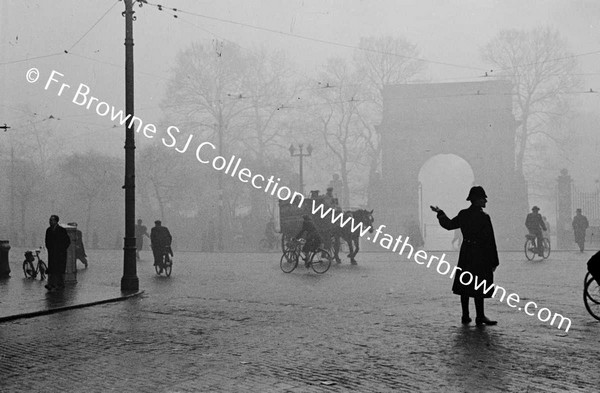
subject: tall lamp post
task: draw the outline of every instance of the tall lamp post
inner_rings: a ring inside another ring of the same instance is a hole
[[[135,220],[135,137],[132,121],[126,125],[125,132],[125,179],[123,188],[125,189],[125,226],[124,253],[123,276],[121,280],[121,291],[139,291],[139,281],[137,275],[136,267]],[[125,6],[125,11],[123,15],[125,19],[125,96],[126,115],[133,118],[134,114],[134,79],[133,56],[133,0],[124,0]]]
[[[295,153],[296,149],[292,143],[289,148],[290,153],[292,157],[299,157],[299,190],[301,194],[304,194],[303,187],[304,186],[303,181],[303,157],[307,157],[311,156],[313,149],[310,143],[306,148],[306,153],[303,152],[303,144],[298,144],[298,153]]]

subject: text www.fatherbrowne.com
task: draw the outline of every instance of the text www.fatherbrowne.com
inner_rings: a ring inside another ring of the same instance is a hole
[[[403,255],[419,264],[430,268],[435,260],[437,261],[436,270],[440,274],[454,278],[459,270],[459,280],[464,285],[474,284],[475,289],[481,289],[486,294],[492,293],[491,297],[498,299],[497,295],[501,292],[500,302],[506,301],[509,306],[523,311],[530,316],[536,315],[539,320],[554,326],[558,321],[557,328],[561,329],[566,320],[566,333],[570,329],[571,320],[546,308],[539,309],[535,302],[529,301],[521,308],[519,295],[513,292],[507,296],[504,288],[494,284],[490,284],[467,271],[463,271],[457,266],[453,267],[444,259],[445,253],[440,257],[432,255],[429,258],[425,250],[415,250],[409,243],[409,237],[393,236],[383,232],[384,225],[380,225],[375,231],[375,237],[367,239],[389,251]],[[284,186],[279,186],[280,179],[273,176],[267,178],[259,174],[252,174],[250,169],[243,167],[238,171],[241,159],[233,156],[228,160],[220,155],[212,159],[212,167],[218,171],[223,171],[245,183],[250,183],[253,187],[302,208],[305,198],[301,193],[295,192]],[[123,112],[91,95],[89,86],[80,82],[71,102],[89,110],[92,106],[100,117],[109,116],[112,121],[118,120],[121,125],[128,123],[128,127],[133,127],[136,122],[136,132],[142,132],[145,137],[153,138],[157,132],[156,127],[150,123],[144,125],[141,119],[129,114],[125,116]],[[312,213],[325,219],[329,216],[333,224],[342,227],[349,225],[352,232],[364,237],[371,229],[370,225],[364,228],[362,222],[355,223],[353,218],[331,208],[327,209],[313,200]],[[183,147],[178,147],[175,135],[181,132],[176,126],[169,126],[166,131],[170,139],[161,138],[164,145],[180,153],[187,151],[194,135],[189,135]],[[59,85],[57,97],[70,89],[71,85],[58,81],[64,75],[52,69],[43,90]],[[210,160],[200,155],[204,147],[215,150],[216,146],[206,141],[199,144],[195,154],[200,163],[209,164]],[[35,83],[39,80],[40,72],[37,68],[30,68],[26,74],[26,80],[30,83]]]
[[[529,300],[522,308],[519,294],[511,293],[507,296],[505,288],[495,284],[490,284],[468,271],[463,271],[459,266],[453,266],[445,260],[445,252],[439,257],[434,255],[428,256],[427,252],[423,250],[415,251],[413,246],[409,243],[409,237],[398,236],[395,238],[391,235],[382,231],[387,225],[380,225],[374,232],[374,236],[367,239],[389,251],[403,255],[408,259],[413,259],[418,265],[424,265],[429,268],[436,264],[436,271],[441,275],[446,276],[450,272],[449,278],[454,279],[455,275],[459,274],[459,280],[462,285],[473,285],[476,290],[481,289],[485,295],[491,293],[491,297],[503,302],[505,298],[508,306],[524,312],[530,316],[536,316],[541,321],[561,329],[565,323],[565,332],[569,331],[571,324],[571,320],[546,308],[539,308],[535,302]],[[318,214],[322,219],[329,218],[333,224],[337,224],[343,227],[349,224],[352,232],[358,232],[362,238],[370,231],[370,227],[363,228],[363,222],[355,223],[351,216],[344,217],[342,212],[330,208],[326,209],[323,204],[317,203],[313,199],[312,214]]]

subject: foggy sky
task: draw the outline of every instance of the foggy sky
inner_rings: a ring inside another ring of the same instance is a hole
[[[426,72],[419,76],[420,81],[443,82],[478,80],[488,67],[479,59],[479,49],[503,28],[527,29],[543,25],[555,26],[567,40],[575,54],[600,51],[600,2],[591,0],[555,1],[514,0],[502,1],[485,0],[369,1],[350,0],[324,1],[319,0],[267,1],[226,0],[212,1],[170,0],[161,4],[180,9],[177,20],[168,10],[160,11],[151,6],[135,7],[137,19],[134,25],[136,86],[135,102],[136,114],[146,122],[159,123],[163,114],[158,107],[177,52],[197,41],[207,44],[214,39],[231,40],[250,52],[263,45],[267,49],[285,50],[296,65],[296,75],[310,77],[331,56],[352,57],[353,49],[284,35],[184,13],[189,12],[345,45],[356,45],[360,36],[399,35],[418,45],[422,58],[457,66],[428,63]],[[0,2],[0,65],[4,92],[0,109],[0,122],[19,128],[32,110],[41,117],[52,115],[61,119],[53,123],[57,134],[69,139],[64,146],[65,151],[97,149],[109,154],[122,155],[123,128],[112,128],[112,122],[44,90],[42,82],[32,85],[25,82],[25,72],[31,67],[39,67],[43,80],[53,70],[60,71],[72,84],[84,83],[90,86],[93,95],[117,107],[124,107],[124,33],[123,2],[108,0],[89,2],[63,0],[55,2],[4,0]],[[582,74],[598,73],[599,54],[578,57]],[[600,106],[600,94],[581,97],[580,108],[594,110]],[[600,75],[584,75],[584,89],[600,90]],[[56,56],[19,62],[24,59],[57,53]],[[108,13],[95,27],[91,27],[109,9]]]

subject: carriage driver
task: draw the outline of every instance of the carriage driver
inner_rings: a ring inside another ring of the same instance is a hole
[[[308,268],[308,256],[309,252],[313,252],[318,249],[322,242],[321,238],[310,216],[308,215],[303,215],[303,222],[302,227],[300,231],[295,237],[297,239],[302,237],[307,241],[304,245],[302,250],[305,254],[304,259],[306,265]],[[307,235],[303,236],[305,232]]]

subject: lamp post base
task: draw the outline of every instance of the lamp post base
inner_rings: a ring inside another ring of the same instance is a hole
[[[124,292],[137,292],[139,289],[139,280],[137,276],[123,276],[121,280],[121,291]]]

